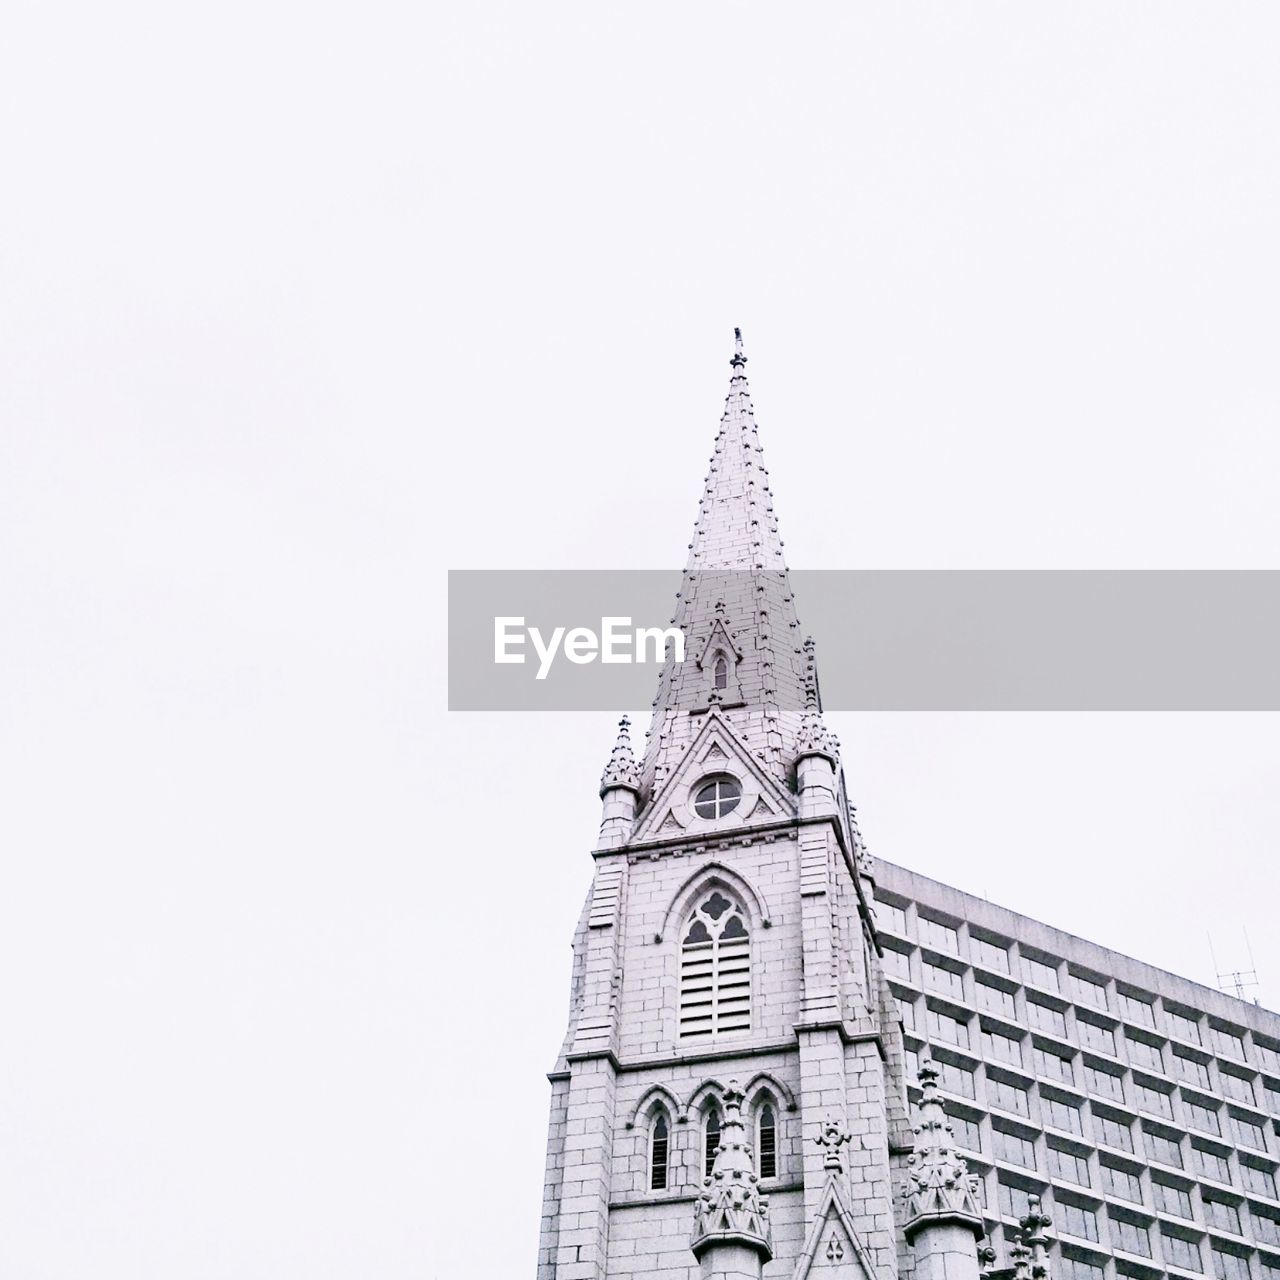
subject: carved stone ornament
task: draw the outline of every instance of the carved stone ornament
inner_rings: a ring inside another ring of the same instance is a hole
[[[903,1188],[907,1198],[907,1222],[904,1229],[909,1240],[925,1227],[937,1223],[958,1223],[971,1227],[979,1240],[984,1234],[981,1211],[976,1198],[977,1178],[968,1172],[966,1161],[959,1155],[937,1086],[939,1068],[929,1059],[924,1059],[919,1066],[918,1075],[923,1095],[919,1110],[919,1123],[915,1126],[916,1142],[908,1161],[909,1169]]]
[[[809,755],[819,755],[828,759],[834,767],[838,761],[838,743],[834,735],[828,731],[822,718],[818,698],[813,638],[807,638],[804,643],[806,659],[805,690],[805,710],[800,729],[797,745],[797,758]]]
[[[850,1135],[843,1131],[838,1121],[833,1117],[824,1121],[820,1134],[812,1140],[824,1149],[823,1169],[829,1172],[843,1173],[843,1163],[841,1155],[841,1147],[850,1141]]]
[[[620,787],[627,788],[639,794],[641,789],[640,769],[633,753],[629,732],[630,718],[624,715],[619,722],[618,736],[601,778],[600,791],[601,797],[611,788]]]
[[[1022,1243],[1029,1254],[1030,1266],[1030,1274],[1033,1280],[1049,1280],[1048,1252],[1045,1231],[1051,1224],[1051,1220],[1042,1208],[1039,1196],[1031,1193],[1028,1197],[1028,1213],[1021,1219]]]
[[[736,1081],[731,1081],[723,1095],[724,1113],[721,1125],[721,1134],[711,1174],[707,1177],[695,1206],[695,1215],[690,1244],[695,1257],[701,1260],[704,1253],[720,1244],[744,1245],[757,1251],[765,1263],[772,1258],[772,1243],[766,1196],[760,1194],[752,1150],[748,1143],[740,1111],[743,1095]]]

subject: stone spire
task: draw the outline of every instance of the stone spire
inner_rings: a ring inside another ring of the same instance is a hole
[[[1049,1280],[1048,1252],[1045,1231],[1051,1224],[1051,1219],[1042,1209],[1039,1195],[1031,1194],[1028,1198],[1028,1213],[1021,1219],[1022,1243],[1028,1254],[1031,1280]]]
[[[764,1263],[772,1259],[772,1242],[767,1210],[767,1197],[759,1194],[752,1150],[747,1141],[740,1110],[743,1095],[736,1081],[731,1081],[723,1096],[724,1111],[719,1142],[711,1174],[706,1180],[696,1205],[690,1245],[706,1276],[759,1277]]]
[[[721,713],[776,778],[785,782],[792,765],[805,707],[805,666],[797,618],[747,381],[741,331],[736,329],[729,389],[700,503],[673,622],[686,633],[685,662],[668,662],[661,675],[641,773],[648,796],[655,793],[703,722],[699,713],[715,702],[707,661],[713,657],[712,645],[733,644],[737,698],[718,700]],[[724,605],[717,619],[716,603]]]
[[[976,1199],[976,1178],[968,1172],[967,1163],[958,1153],[937,1086],[939,1069],[930,1058],[920,1062],[917,1074],[923,1094],[919,1109],[919,1123],[915,1126],[916,1142],[909,1160],[908,1179],[904,1187],[907,1195],[905,1232],[909,1241],[930,1225],[959,1224],[972,1230],[975,1241],[984,1235],[981,1210]]]
[[[632,834],[641,787],[639,767],[632,750],[629,732],[630,720],[624,715],[619,722],[617,739],[602,775],[599,792],[602,802],[602,818],[597,848],[610,848],[625,844]]]
[[[600,786],[601,798],[609,789],[618,787],[627,788],[639,794],[640,788],[640,773],[638,763],[633,753],[630,737],[630,718],[624,715],[619,722],[617,738],[602,775]]]
[[[804,640],[805,670],[804,684],[805,694],[805,708],[797,745],[797,758],[809,755],[821,755],[830,760],[834,767],[838,761],[838,741],[827,729],[823,720],[818,692],[814,640],[809,637]]]

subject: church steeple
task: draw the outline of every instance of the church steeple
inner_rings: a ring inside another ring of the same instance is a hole
[[[824,724],[813,646],[802,640],[747,382],[741,332],[735,332],[728,394],[698,512],[674,620],[685,637],[683,660],[662,670],[649,739],[638,762],[624,720],[600,782],[602,813],[592,884],[574,936],[569,1031],[554,1072],[539,1280],[626,1280],[641,1275],[701,1274],[702,1280],[760,1280],[766,1270],[805,1280],[894,1280],[900,1250],[892,1213],[892,1168],[908,1132],[902,1030],[876,946],[865,859],[844,790],[837,743]],[[946,1247],[951,1230],[966,1232],[977,1279],[973,1229],[953,1214],[919,1234]],[[680,1202],[697,1196],[690,1235],[673,1227]],[[787,1218],[775,1241],[770,1231],[770,1194]],[[949,1272],[917,1273],[913,1280],[956,1280]]]
[[[729,389],[695,523],[674,621],[685,632],[685,662],[669,662],[662,672],[641,773],[650,798],[703,723],[703,716],[714,704],[775,779],[786,780],[793,765],[806,704],[806,661],[748,384],[741,331],[736,328]],[[724,660],[724,683],[719,682],[716,663]]]

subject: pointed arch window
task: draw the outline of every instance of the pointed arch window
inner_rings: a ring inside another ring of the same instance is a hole
[[[713,688],[718,691],[722,691],[728,689],[729,676],[727,659],[723,653],[718,653],[713,664]]]
[[[665,1190],[668,1185],[669,1145],[669,1124],[665,1111],[660,1108],[655,1112],[650,1129],[649,1166],[649,1185],[651,1190]]]
[[[704,1129],[704,1176],[708,1178],[712,1176],[716,1153],[720,1144],[721,1131],[719,1111],[718,1107],[713,1103],[707,1107]]]
[[[777,1135],[776,1112],[771,1102],[766,1100],[759,1109],[757,1116],[757,1127],[756,1144],[758,1167],[758,1176],[762,1179],[777,1177]]]
[[[750,938],[744,909],[715,888],[698,904],[682,935],[679,983],[679,1032],[681,1039],[698,1039],[750,1030]]]

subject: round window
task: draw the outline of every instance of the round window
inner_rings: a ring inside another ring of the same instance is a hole
[[[694,808],[699,817],[717,819],[733,811],[740,802],[742,792],[740,783],[734,778],[728,775],[719,775],[705,779],[698,787],[694,797]]]

